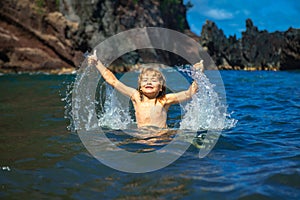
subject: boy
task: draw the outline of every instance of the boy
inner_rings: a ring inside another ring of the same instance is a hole
[[[95,65],[106,82],[113,87],[123,94],[130,98],[134,106],[136,119],[138,128],[150,126],[154,126],[160,128],[167,128],[167,112],[170,106],[170,105],[182,102],[191,99],[193,95],[197,92],[198,86],[195,80],[187,90],[175,93],[165,94],[166,89],[165,84],[165,78],[162,73],[158,70],[151,68],[144,68],[141,72],[138,79],[138,90],[127,86],[118,80],[113,73],[109,70],[98,60],[97,61],[96,52],[93,53],[95,54],[88,57],[88,64]],[[192,66],[197,70],[204,70],[202,59],[200,62],[199,62]]]

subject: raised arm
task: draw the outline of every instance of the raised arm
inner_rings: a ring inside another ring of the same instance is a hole
[[[91,65],[95,65],[98,70],[106,82],[113,87],[123,94],[131,98],[137,91],[137,90],[128,86],[127,86],[118,80],[112,72],[103,65],[101,61],[97,59],[96,52],[95,50],[94,53],[94,54],[88,57],[88,63]]]
[[[191,99],[193,95],[197,93],[198,88],[198,84],[194,81],[193,82],[190,86],[188,90],[183,91],[175,93],[167,94],[166,96],[167,104],[173,104],[182,102]],[[204,71],[203,60],[201,60],[201,61],[193,65],[193,68],[202,72]]]

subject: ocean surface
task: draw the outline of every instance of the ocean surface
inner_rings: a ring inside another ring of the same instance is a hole
[[[76,131],[70,129],[70,122],[68,118],[68,106],[65,100],[76,75],[16,74],[0,75],[0,199],[7,199],[246,199],[300,199],[300,71],[284,72],[256,71],[252,72],[242,71],[220,71],[226,92],[227,112],[231,114],[231,118],[237,120],[236,125],[222,131],[217,143],[207,156],[200,159],[198,155],[199,149],[192,144],[180,158],[168,166],[153,172],[143,173],[127,173],[113,169],[103,164],[91,155],[81,141]],[[179,123],[178,109],[171,109],[169,124]]]

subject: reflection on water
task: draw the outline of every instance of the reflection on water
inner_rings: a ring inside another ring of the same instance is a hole
[[[166,146],[173,140],[176,135],[177,139],[177,145],[185,146],[187,142],[188,143],[196,148],[201,149],[206,149],[210,150],[219,137],[219,132],[217,131],[214,133],[209,131],[209,136],[207,136],[207,130],[198,131],[195,137],[195,132],[186,130],[170,129],[162,129],[154,127],[150,129],[130,129],[120,130],[102,129],[107,138],[116,146],[130,152],[146,153],[158,150]],[[101,141],[97,141],[100,143],[97,145],[101,145]]]
[[[164,147],[166,145],[172,140],[174,135],[176,135],[177,131],[173,130],[148,130],[130,129],[128,130],[112,130],[104,131],[104,132],[108,138],[109,138],[112,143],[116,144],[117,147],[124,149],[127,151],[140,153],[142,152],[144,153],[154,151]]]

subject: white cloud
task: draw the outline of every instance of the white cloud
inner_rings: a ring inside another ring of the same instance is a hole
[[[234,17],[233,14],[222,9],[211,9],[207,11],[204,14],[208,17],[212,18],[216,20],[221,20],[232,19]]]

